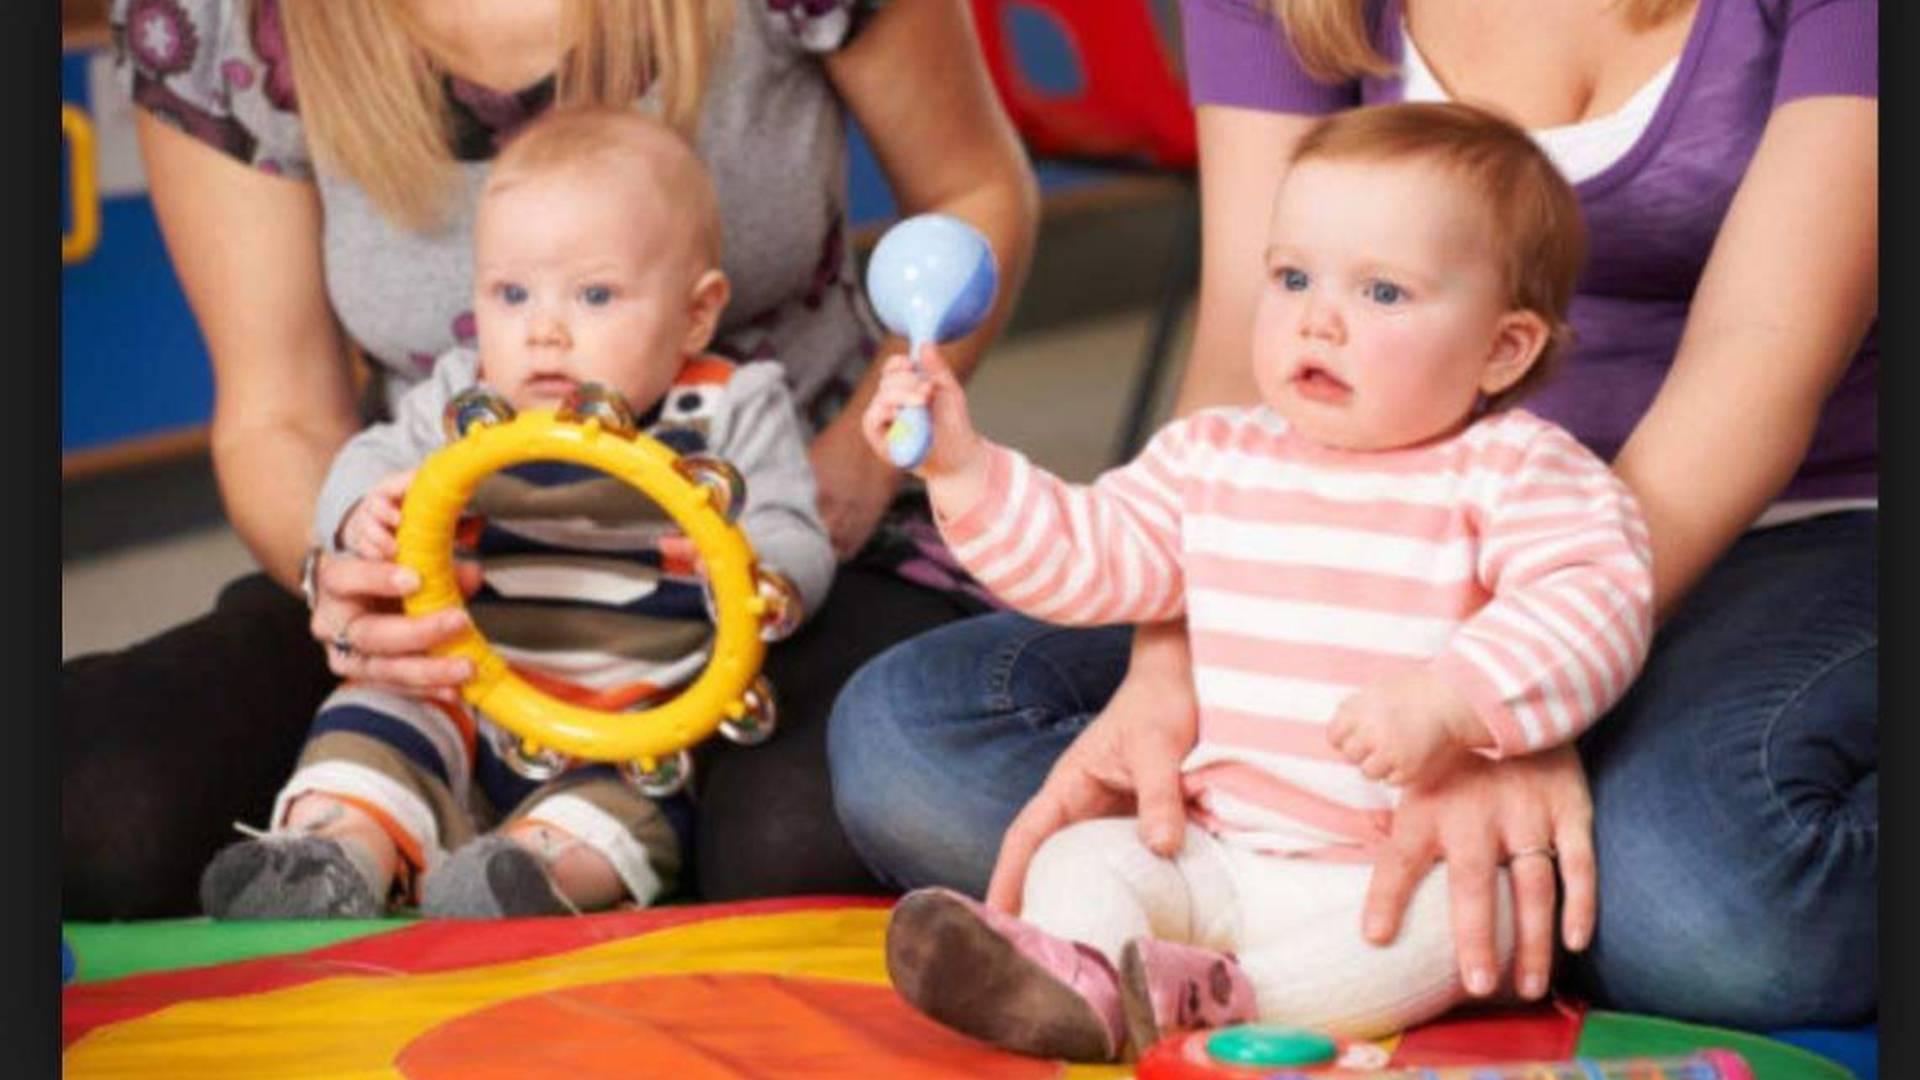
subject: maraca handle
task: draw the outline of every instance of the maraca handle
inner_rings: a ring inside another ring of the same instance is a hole
[[[925,459],[932,445],[932,427],[930,414],[927,406],[909,405],[901,408],[896,414],[887,432],[886,440],[889,457],[893,464],[904,469],[917,468]]]

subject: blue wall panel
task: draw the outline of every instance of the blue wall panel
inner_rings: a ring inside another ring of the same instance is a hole
[[[141,198],[109,199],[102,208],[101,245],[89,260],[64,268],[61,301],[62,353],[62,452],[90,448],[202,424],[211,416],[213,383],[203,343],[171,268],[149,203]]]
[[[63,268],[61,296],[62,398],[62,452],[85,450],[204,424],[211,414],[213,388],[204,346],[166,254],[150,204],[141,192],[102,199],[99,247],[87,259]],[[88,66],[93,50],[62,53],[62,100],[88,108]],[[63,196],[63,222],[71,219]]]

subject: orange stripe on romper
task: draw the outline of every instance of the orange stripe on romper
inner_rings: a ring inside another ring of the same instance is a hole
[[[314,791],[366,813],[392,839],[401,858],[401,865],[396,868],[397,883],[403,895],[410,901],[416,900],[415,887],[418,874],[424,871],[425,865],[424,853],[419,842],[382,808],[371,802],[352,795],[316,788]]]
[[[606,711],[624,711],[658,696],[662,688],[646,681],[600,690],[593,690],[532,669],[513,666],[512,670],[531,686],[570,704]]]
[[[706,356],[684,362],[674,381],[675,385],[703,385],[728,383],[737,366],[724,359]]]
[[[477,737],[475,722],[469,710],[460,704],[431,699],[427,699],[429,703],[439,709],[454,726],[461,738],[468,763],[474,761]]]

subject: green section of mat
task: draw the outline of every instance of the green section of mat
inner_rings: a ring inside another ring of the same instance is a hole
[[[1755,1035],[1645,1016],[1594,1010],[1587,1014],[1578,1045],[1579,1056],[1596,1059],[1687,1054],[1704,1048],[1721,1047],[1739,1052],[1751,1067],[1756,1080],[1852,1080],[1854,1073],[1830,1060],[1785,1043]]]
[[[74,953],[77,965],[73,983],[87,983],[131,975],[298,952],[411,925],[415,919],[335,920],[216,922],[203,918],[122,923],[64,923],[61,931]]]
[[[68,985],[99,981],[128,975],[169,970],[304,951],[413,924],[420,918],[410,906],[397,916],[368,920],[214,921],[205,917],[131,922],[65,922],[61,930],[77,959],[77,975]],[[682,896],[655,903],[654,908],[690,906],[691,902]]]

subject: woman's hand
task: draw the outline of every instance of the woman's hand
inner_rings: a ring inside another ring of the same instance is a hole
[[[1515,984],[1522,996],[1535,999],[1545,993],[1552,963],[1556,867],[1566,893],[1560,933],[1570,951],[1583,951],[1594,932],[1596,890],[1590,795],[1577,753],[1570,744],[1539,753],[1495,762],[1473,755],[1434,786],[1407,788],[1394,813],[1391,837],[1376,858],[1363,917],[1363,933],[1368,940],[1381,945],[1394,940],[1410,894],[1439,859],[1447,863],[1452,921],[1461,976],[1469,992],[1483,997],[1498,985],[1495,933],[1497,868],[1508,866],[1516,925]]]
[[[456,608],[417,618],[400,613],[400,601],[420,586],[419,576],[411,569],[389,561],[368,559],[330,551],[321,555],[314,574],[315,600],[309,632],[325,646],[331,671],[344,679],[382,686],[404,693],[450,701],[456,700],[459,685],[472,676],[472,665],[466,658],[430,656],[427,650],[461,632],[470,622],[464,609]],[[472,563],[456,563],[456,575],[463,593],[469,594],[479,586],[479,566]]]
[[[1068,825],[1091,818],[1135,814],[1141,841],[1160,855],[1171,856],[1183,845],[1186,817],[1178,769],[1196,739],[1197,708],[1183,622],[1139,627],[1127,674],[1106,707],[1058,759],[1040,789],[1013,820],[1003,839],[986,898],[989,905],[1017,915],[1026,872],[1035,852],[1048,837]]]

